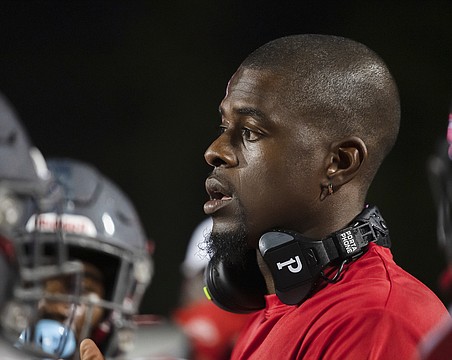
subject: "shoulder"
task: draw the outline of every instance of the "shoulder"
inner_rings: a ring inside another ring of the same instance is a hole
[[[327,323],[323,323],[322,327],[313,327],[305,339],[311,344],[306,348],[308,352],[315,352],[315,356],[328,359],[341,358],[364,359],[386,359],[399,358],[408,359],[413,355],[419,342],[426,330],[422,331],[408,322],[405,317],[383,308],[376,308],[367,309],[355,309]]]
[[[370,316],[374,313],[378,317],[385,313],[387,320],[396,318],[399,323],[404,320],[412,326],[415,319],[417,327],[423,332],[441,319],[447,311],[443,303],[428,287],[401,268],[394,262],[390,250],[371,244],[369,251],[356,261],[348,265],[344,272],[341,280],[333,284],[329,284],[300,306],[299,311],[310,311],[313,317],[320,309],[324,309],[321,313],[332,320],[359,314]]]
[[[350,358],[348,354],[354,354],[356,359],[367,358],[377,359],[392,358],[398,354],[410,357],[421,337],[425,335],[447,312],[445,307],[432,291],[419,281],[396,265],[389,250],[378,247],[370,247],[369,251],[356,261],[347,265],[339,282],[325,286],[298,307],[279,304],[272,296],[275,304],[258,313],[241,337],[240,348],[243,352],[252,348],[262,348],[260,356],[277,348],[279,352],[292,348],[292,354],[297,353],[297,358]]]

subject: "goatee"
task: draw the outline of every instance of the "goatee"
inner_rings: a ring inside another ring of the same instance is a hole
[[[207,254],[211,258],[215,258],[233,264],[241,264],[244,260],[246,253],[250,250],[247,243],[247,233],[244,225],[241,225],[233,231],[229,231],[220,233],[212,232],[201,245],[201,247]]]

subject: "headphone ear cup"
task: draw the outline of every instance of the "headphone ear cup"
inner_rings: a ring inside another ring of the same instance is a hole
[[[246,255],[243,264],[229,263],[221,260],[217,257],[212,258],[207,265],[205,272],[205,283],[209,294],[213,302],[218,306],[224,310],[235,313],[250,313],[261,309],[265,307],[265,295],[267,292],[265,281],[259,269],[257,262],[255,250],[250,250]]]

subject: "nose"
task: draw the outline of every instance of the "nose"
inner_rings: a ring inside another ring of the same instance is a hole
[[[60,302],[46,300],[42,300],[40,308],[43,313],[46,314],[46,317],[63,322],[71,315],[71,307],[70,303],[58,301]]]
[[[218,167],[222,166],[227,167],[232,167],[238,165],[238,159],[235,153],[233,145],[231,143],[229,135],[225,132],[212,142],[205,152],[204,156],[207,163],[214,167]]]

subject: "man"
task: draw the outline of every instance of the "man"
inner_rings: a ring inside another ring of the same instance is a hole
[[[210,197],[203,210],[214,219],[212,233],[207,243],[212,259],[206,277],[208,290],[214,301],[227,308],[241,312],[258,310],[242,333],[232,353],[232,359],[372,359],[411,358],[419,340],[446,312],[445,307],[429,289],[398,267],[391,258],[387,227],[378,210],[365,204],[367,191],[381,163],[395,142],[399,127],[400,110],[398,93],[394,80],[382,60],[365,46],[345,38],[323,35],[295,35],[271,41],[248,56],[230,80],[220,108],[222,133],[206,150],[205,159],[214,169],[205,183]],[[91,342],[87,340],[81,345],[82,360],[97,359]],[[254,289],[248,296],[241,296],[260,281],[265,280],[266,290]],[[262,275],[251,275],[257,267]],[[261,290],[261,297],[253,298]]]

